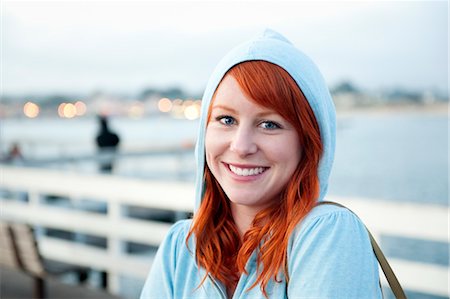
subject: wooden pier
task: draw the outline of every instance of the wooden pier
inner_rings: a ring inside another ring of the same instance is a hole
[[[23,273],[18,271],[0,267],[0,298],[5,299],[26,299],[33,298],[33,282],[31,277]],[[92,287],[73,285],[63,283],[56,279],[47,279],[47,299],[59,299],[63,298],[68,299],[81,299],[79,298],[88,299],[119,299],[120,297],[111,294],[107,292],[96,289]]]

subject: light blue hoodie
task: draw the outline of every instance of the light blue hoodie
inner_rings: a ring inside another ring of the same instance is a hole
[[[357,217],[345,209],[330,205],[321,205],[314,208],[297,227],[290,238],[288,253],[289,284],[283,279],[281,283],[270,281],[266,288],[269,298],[297,298],[320,299],[325,298],[366,299],[381,298],[377,260],[374,255],[366,229]],[[320,194],[319,200],[323,200],[327,192],[328,180],[334,158],[336,129],[335,109],[326,84],[315,64],[280,34],[271,30],[265,30],[261,35],[234,48],[223,58],[214,71],[208,83],[202,99],[202,112],[198,139],[196,147],[197,170],[196,181],[196,210],[200,206],[203,193],[203,171],[205,163],[205,147],[204,140],[206,128],[207,112],[213,95],[224,74],[233,66],[241,62],[252,60],[263,60],[279,65],[293,77],[307,99],[319,124],[324,149],[319,168]],[[195,241],[190,237],[188,249],[185,242],[192,220],[182,220],[173,225],[166,238],[160,246],[141,294],[141,299],[160,298],[227,298],[226,289],[220,282],[210,277],[199,287],[205,272],[203,268],[198,267],[195,260]],[[264,298],[259,286],[248,290],[256,279],[256,252],[253,253],[246,265],[248,273],[241,276],[232,298]]]

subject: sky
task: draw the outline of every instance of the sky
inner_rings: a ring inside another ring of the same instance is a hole
[[[87,94],[98,91],[116,93],[137,94],[147,87],[164,88],[179,86],[192,93],[201,94],[214,67],[230,49],[266,28],[276,29],[315,61],[330,87],[348,79],[362,89],[373,90],[399,87],[413,90],[438,89],[442,92],[448,92],[448,6],[447,1],[277,1],[82,1],[12,1],[2,0],[1,5],[1,90],[6,95],[64,93]]]

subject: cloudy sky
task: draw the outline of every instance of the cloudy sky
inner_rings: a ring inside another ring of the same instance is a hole
[[[448,90],[448,5],[446,1],[329,1],[325,2],[237,1],[163,1],[2,1],[1,34],[2,82],[3,94],[51,93],[55,92],[85,94],[100,90],[110,92],[137,93],[147,86],[164,87],[179,85],[191,92],[200,93],[216,63],[230,49],[268,26],[285,35],[316,62],[330,86],[344,80],[350,80],[362,88],[370,89],[400,87],[415,89],[437,88],[444,92]]]

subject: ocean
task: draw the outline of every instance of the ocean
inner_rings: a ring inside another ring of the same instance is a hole
[[[338,122],[336,159],[330,181],[330,193],[345,196],[352,196],[373,199],[383,199],[448,205],[448,159],[449,155],[448,146],[448,119],[446,115],[436,115],[413,113],[390,113],[388,114],[361,114],[340,118]]]
[[[334,195],[373,199],[385,199],[397,201],[418,202],[449,206],[448,187],[449,183],[448,172],[448,117],[445,113],[395,112],[359,112],[338,116],[336,156],[329,184],[329,193]],[[74,159],[78,156],[93,154],[96,150],[94,142],[98,128],[96,119],[92,117],[79,119],[7,119],[0,122],[0,150],[3,155],[14,141],[19,144],[25,159],[33,160],[60,156]],[[143,119],[111,118],[111,127],[121,137],[120,150],[126,152],[144,151],[155,147],[168,146],[180,146],[185,147],[195,143],[198,122],[157,116]],[[117,174],[155,178],[156,167],[178,168],[176,165],[162,164],[171,162],[162,161],[158,163],[152,158],[139,156],[123,162],[119,161],[116,170]],[[184,180],[191,180],[195,170],[193,151],[191,155],[183,155],[183,166]],[[95,171],[97,166],[85,164],[81,169]]]

